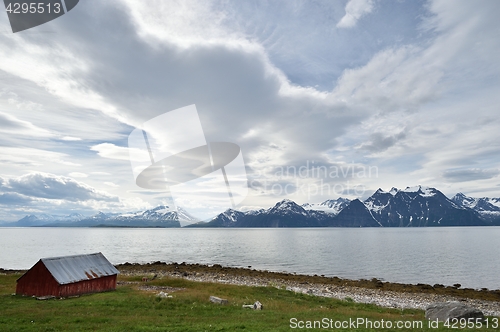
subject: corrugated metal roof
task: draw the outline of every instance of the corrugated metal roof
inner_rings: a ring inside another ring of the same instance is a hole
[[[60,257],[48,258],[42,258],[41,261],[46,267],[59,284],[67,284],[85,280],[89,280],[101,277],[118,274],[119,272],[104,256],[101,252],[92,254]]]

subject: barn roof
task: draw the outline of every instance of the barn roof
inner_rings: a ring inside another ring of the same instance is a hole
[[[43,258],[40,260],[46,267],[59,284],[67,284],[85,280],[89,280],[106,276],[114,275],[120,272],[105,258],[103,254],[99,252],[100,253],[49,258]]]

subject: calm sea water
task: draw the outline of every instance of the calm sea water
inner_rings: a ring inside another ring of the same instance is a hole
[[[355,279],[376,277],[390,282],[440,284],[451,285],[459,282],[462,287],[500,289],[500,227],[459,227],[453,228],[376,228],[244,229],[150,229],[94,228],[0,228],[0,267],[8,269],[28,269],[41,258],[85,253],[102,252],[112,263],[137,262],[142,263],[156,261],[214,264],[278,271],[294,272],[302,274],[333,276]]]

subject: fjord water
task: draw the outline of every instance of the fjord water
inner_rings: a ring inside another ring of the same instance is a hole
[[[39,258],[98,252],[102,252],[113,264],[128,262],[146,263],[155,261],[218,264],[226,266],[245,267],[262,270],[294,272],[301,274],[333,276],[352,279],[370,279],[374,277],[390,282],[437,284],[452,285],[458,283],[463,287],[476,288],[500,289],[500,227],[443,227],[439,228],[363,228],[211,229],[138,229],[116,228],[0,228],[0,267],[7,269],[27,269],[36,263]]]

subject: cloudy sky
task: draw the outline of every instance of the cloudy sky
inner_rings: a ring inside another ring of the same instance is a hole
[[[420,184],[435,187],[450,196],[460,191],[472,196],[500,197],[500,121],[498,117],[500,92],[500,1],[388,1],[366,0],[330,1],[98,1],[82,1],[69,13],[44,25],[13,34],[3,7],[0,14],[0,220],[16,220],[29,213],[67,214],[74,211],[89,215],[99,211],[134,211],[170,202],[164,191],[137,187],[129,162],[128,135],[150,118],[195,103],[207,142],[234,142],[241,147],[251,191],[239,208],[266,207],[285,197],[301,203],[340,197],[367,197],[379,187],[386,190]]]

